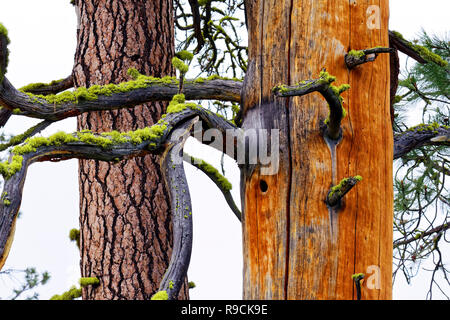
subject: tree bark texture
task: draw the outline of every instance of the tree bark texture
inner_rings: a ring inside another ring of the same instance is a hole
[[[344,55],[352,49],[365,49],[379,46],[388,47],[388,0],[354,0],[350,1],[304,0],[254,0],[245,2],[249,32],[249,67],[243,89],[243,128],[280,129],[280,161],[278,174],[263,176],[259,168],[244,170],[242,183],[244,258],[244,283],[243,294],[245,299],[356,299],[352,274],[365,273],[366,277],[362,285],[362,299],[391,299],[393,191],[392,180],[393,142],[390,114],[389,55],[380,55],[375,62],[359,66],[349,72],[345,66]],[[334,155],[322,136],[321,125],[328,113],[327,103],[317,92],[303,97],[283,98],[274,97],[271,88],[281,84],[292,85],[303,80],[315,79],[323,68],[337,78],[337,85],[348,83],[352,88],[343,94],[347,117],[342,120],[343,137]],[[345,196],[340,210],[330,210],[325,203],[330,187],[339,184],[340,179],[361,174],[363,180]]]
[[[79,160],[81,255],[81,273],[83,277],[99,277],[100,283],[99,287],[83,289],[83,299],[148,299],[156,292],[169,262],[172,243],[172,228],[170,216],[170,203],[157,156],[148,156],[114,163],[88,160]],[[171,0],[138,1],[122,1],[85,0],[77,2],[80,15],[80,24],[78,32],[78,45],[75,58],[74,79],[76,87],[119,83],[131,79],[126,73],[129,68],[135,68],[143,74],[159,77],[175,74],[171,64],[174,51],[173,7]],[[116,130],[123,132],[149,126],[157,122],[166,109],[166,102],[155,102],[138,106],[132,109],[84,113],[78,117],[78,130],[88,129],[97,132]],[[187,291],[183,288],[179,298],[187,297]]]

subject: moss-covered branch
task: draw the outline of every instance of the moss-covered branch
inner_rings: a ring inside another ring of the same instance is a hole
[[[152,101],[170,101],[179,90],[179,80],[173,77],[157,78],[142,75],[130,72],[136,78],[120,84],[111,84],[102,86],[96,85],[89,88],[82,87],[72,91],[65,91],[59,94],[41,95],[35,95],[29,92],[23,92],[16,90],[6,77],[0,87],[0,103],[5,107],[11,110],[19,109],[21,115],[55,121],[79,115],[85,112],[117,109],[129,107]],[[210,99],[236,102],[240,102],[241,81],[225,79],[214,77],[204,79],[184,80],[183,92],[187,99],[192,100]]]
[[[448,126],[440,125],[436,123],[430,124],[421,124],[417,126],[413,127],[402,133],[394,135],[394,159],[397,159],[405,155],[413,149],[428,145],[441,145],[450,146],[450,127]]]
[[[340,204],[341,200],[358,182],[362,181],[362,177],[360,176],[353,176],[355,177],[351,177],[343,179],[338,185],[332,187],[327,196],[326,201],[327,205],[331,207],[334,207]]]
[[[173,228],[173,247],[169,265],[160,284],[159,292],[165,292],[169,300],[177,299],[179,292],[185,281],[191,257],[193,235],[192,208],[190,194],[182,160],[181,153],[185,142],[190,135],[194,123],[198,121],[198,117],[186,122],[170,133],[166,141],[166,148],[161,157],[161,164],[167,188],[170,194],[172,222]]]
[[[5,179],[3,193],[8,195],[7,201],[0,202],[0,270],[7,257],[12,241],[13,232],[22,197],[22,192],[28,167],[35,162],[48,161],[57,161],[75,158],[115,162],[125,159],[151,154],[163,154],[166,149],[169,135],[181,125],[198,116],[202,121],[202,127],[205,131],[210,128],[216,128],[225,135],[227,130],[232,130],[237,128],[220,117],[198,106],[184,103],[184,100],[174,100],[171,106],[172,110],[167,114],[154,126],[123,133],[115,131],[96,134],[89,131],[82,131],[71,134],[59,132],[47,138],[41,137],[34,137],[27,139],[24,143],[13,148],[9,160],[0,164],[0,172]]]
[[[303,81],[293,86],[280,85],[273,88],[273,91],[276,96],[283,97],[302,96],[313,92],[317,92],[321,93],[328,103],[329,107],[329,114],[325,122],[327,126],[326,135],[333,140],[338,140],[340,136],[340,127],[342,119],[346,116],[346,112],[343,106],[343,99],[340,93],[342,93],[350,88],[349,84],[344,84],[338,87],[331,84],[337,79],[330,75],[324,70],[322,70],[319,78],[315,80],[311,80]]]
[[[18,145],[22,143],[27,139],[39,133],[53,123],[52,121],[45,120],[30,128],[23,133],[15,136],[11,138],[8,142],[1,144],[0,145],[0,151],[3,151],[10,147]]]
[[[438,55],[432,52],[425,47],[411,42],[405,39],[402,34],[396,31],[389,31],[390,43],[398,50],[412,58],[418,62],[424,64],[430,62],[434,63],[442,67],[446,67],[448,64],[448,62]]]
[[[72,75],[71,75],[63,79],[51,81],[50,83],[32,83],[25,86],[19,89],[19,91],[36,95],[55,95],[63,91],[73,88],[74,84]]]
[[[348,69],[352,69],[357,66],[366,63],[375,61],[379,54],[384,53],[391,53],[395,50],[391,48],[378,47],[368,49],[360,50],[352,50],[348,52],[345,56],[345,62]]]
[[[237,206],[231,194],[232,185],[217,169],[203,160],[191,156],[185,153],[183,157],[183,160],[199,169],[213,181],[222,193],[230,208],[239,220],[240,222],[242,216],[241,212]]]

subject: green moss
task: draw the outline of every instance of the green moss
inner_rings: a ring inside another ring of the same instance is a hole
[[[154,77],[141,75],[136,69],[129,69],[127,73],[136,78],[132,80],[118,84],[110,84],[101,86],[99,85],[94,85],[88,88],[81,87],[73,91],[65,91],[59,94],[43,95],[35,95],[25,91],[22,89],[21,91],[28,95],[30,100],[35,103],[46,103],[54,105],[59,105],[67,103],[78,103],[81,101],[94,101],[100,96],[110,96],[114,94],[129,92],[133,90],[150,87],[150,86],[159,85],[178,84],[178,80],[174,77],[170,77],[156,78]]]
[[[332,197],[335,193],[337,193],[341,194],[342,189],[348,182],[350,178],[343,178],[338,185],[332,187],[328,197]],[[362,177],[358,175],[356,176],[355,176],[352,178],[358,181],[358,182],[362,181]]]
[[[72,288],[60,295],[54,295],[54,296],[49,299],[51,300],[73,300],[77,298],[81,297],[81,288],[76,288],[74,285]]]
[[[168,295],[166,291],[158,291],[158,292],[154,294],[151,298],[151,300],[168,300]]]
[[[365,54],[363,50],[350,50],[352,51],[348,52],[348,55],[351,56],[356,57],[354,58],[359,58],[359,59],[365,56]]]
[[[169,282],[169,289],[173,289],[174,287],[174,283],[171,279]]]
[[[191,282],[188,282],[188,288],[191,289],[195,288],[196,286],[196,285],[193,281],[189,281]]]
[[[186,65],[183,61],[176,57],[175,56],[172,60],[172,62],[173,66],[183,74],[187,73],[189,69],[188,65]]]
[[[320,81],[321,83],[330,84],[336,81],[336,77],[331,75],[327,72],[324,70],[322,70],[319,75]]]
[[[198,108],[198,105],[194,103],[185,103],[185,95],[183,94],[176,94],[178,95],[174,95],[166,111],[166,114],[168,114],[180,112],[188,108],[194,109]]]
[[[84,277],[79,279],[79,283],[81,287],[91,286],[95,286],[99,284],[100,282],[100,280],[96,277]]]
[[[53,86],[65,80],[66,79],[59,79],[61,80],[56,80],[52,81],[49,83],[32,83],[25,86],[19,89],[19,91],[25,92],[32,91],[44,88],[49,86]]]
[[[78,249],[80,246],[80,230],[75,228],[73,229],[71,229],[69,233],[69,239],[76,242]]]
[[[429,62],[432,62],[442,67],[446,67],[448,66],[448,62],[442,58],[442,57],[437,54],[433,53],[432,51],[425,47],[420,45],[410,43],[411,47],[425,60]]]
[[[192,157],[192,158],[194,165],[201,169],[203,171],[213,176],[215,181],[218,183],[222,190],[228,192],[232,189],[232,185],[216,168],[204,161],[203,160]]]
[[[432,62],[442,67],[444,67],[448,66],[448,62],[442,58],[442,57],[437,54],[433,53],[432,51],[425,47],[417,44],[415,44],[405,39],[402,34],[396,31],[392,31],[392,32],[396,37],[401,39],[402,40],[414,50],[425,60],[429,62]]]
[[[352,277],[353,280],[355,280],[359,278],[360,279],[364,278],[365,276],[365,274],[363,273],[356,273],[358,274],[353,274]]]
[[[0,173],[5,179],[9,179],[10,178],[19,171],[21,170],[23,161],[23,157],[20,155],[13,155],[11,162],[7,161],[1,162],[0,165]]]
[[[187,61],[192,61],[194,57],[194,55],[190,52],[186,50],[182,50],[182,51],[176,53],[176,57],[177,57],[182,60]]]

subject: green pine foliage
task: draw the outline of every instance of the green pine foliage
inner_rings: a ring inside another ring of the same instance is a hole
[[[403,274],[408,282],[419,273],[427,272],[419,266],[425,261],[434,263],[435,267],[430,270],[434,280],[438,272],[448,280],[448,272],[443,263],[443,253],[441,249],[445,242],[445,237],[450,219],[450,198],[448,180],[450,176],[450,153],[447,145],[432,145],[415,149],[394,163],[395,174],[394,181],[394,279],[397,273]],[[450,68],[448,64],[429,62],[425,64],[407,62],[410,68],[403,70],[395,103],[395,116],[394,130],[396,134],[411,130],[412,126],[420,123],[423,128],[435,128],[449,125],[450,99]],[[450,43],[448,38],[428,35],[424,30],[419,39],[415,43],[427,49],[434,54],[438,55],[445,61],[450,61]],[[432,279],[427,296],[432,297],[433,289],[437,288],[436,282]],[[416,114],[419,116],[411,119],[410,114]],[[450,284],[447,280],[447,289]],[[443,291],[444,286],[438,290]]]

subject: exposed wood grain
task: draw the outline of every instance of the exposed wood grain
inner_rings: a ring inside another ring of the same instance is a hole
[[[369,272],[372,265],[381,269],[381,290],[370,289],[362,282],[362,299],[387,299],[391,297],[392,233],[392,137],[389,112],[389,55],[381,55],[373,63],[360,66],[352,71],[346,70],[345,55],[349,50],[388,46],[388,1],[357,1],[294,0],[290,1],[247,1],[247,18],[249,26],[249,70],[243,88],[244,115],[243,128],[280,128],[280,169],[277,175],[262,177],[258,165],[244,173],[243,208],[244,264],[244,298],[259,299],[356,299],[352,274]],[[279,84],[292,85],[299,81],[316,77],[322,68],[337,77],[337,85],[348,83],[353,87],[343,95],[348,117],[342,120],[343,139],[336,149],[336,164],[332,161],[331,151],[322,136],[321,123],[328,116],[327,102],[317,93],[291,98],[283,103],[272,96],[270,89]],[[343,178],[360,174],[364,179],[346,197],[339,211],[329,210],[325,202],[329,189]],[[367,10],[371,4],[380,7],[381,29],[369,29],[367,25]],[[259,180],[267,181],[268,193],[261,193]]]

